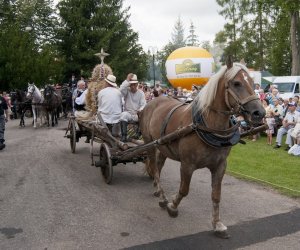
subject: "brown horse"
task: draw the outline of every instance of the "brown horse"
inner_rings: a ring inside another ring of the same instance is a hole
[[[212,194],[211,194],[213,206],[212,217],[212,223],[215,234],[220,237],[224,238],[228,238],[227,227],[221,222],[219,214],[219,206],[221,195],[221,185],[227,164],[226,160],[230,152],[232,146],[239,142],[240,138],[238,130],[238,124],[234,124],[233,115],[243,115],[246,120],[253,123],[259,123],[265,114],[265,111],[253,90],[253,81],[249,74],[248,69],[242,64],[233,62],[228,59],[227,65],[222,67],[218,73],[214,75],[200,92],[192,103],[183,105],[177,100],[169,97],[160,97],[153,100],[148,103],[142,113],[140,119],[140,127],[145,143],[148,143],[168,134],[187,126],[191,125],[195,128],[193,132],[183,137],[176,139],[165,145],[158,145],[156,148],[149,150],[146,165],[147,172],[154,177],[154,183],[157,187],[157,191],[153,194],[160,197],[159,205],[167,209],[170,216],[175,217],[178,215],[178,206],[183,197],[188,195],[191,178],[194,170],[207,167],[210,170],[212,178]],[[180,172],[181,174],[181,180],[179,190],[172,202],[168,202],[160,183],[160,173],[167,157],[168,158],[181,162]]]

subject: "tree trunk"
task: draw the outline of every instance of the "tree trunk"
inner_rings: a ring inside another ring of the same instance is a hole
[[[300,24],[299,19],[299,11],[294,11],[292,12],[291,13],[291,25],[290,29],[291,39],[292,59],[292,64],[291,75],[300,75],[300,35],[299,30],[298,28]]]

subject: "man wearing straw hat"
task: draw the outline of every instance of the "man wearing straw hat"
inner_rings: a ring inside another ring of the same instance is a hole
[[[105,79],[105,84],[103,89],[99,91],[98,96],[98,112],[100,113],[103,120],[107,125],[113,135],[116,136],[118,128],[117,127],[119,123],[121,114],[122,112],[122,96],[120,91],[117,87],[116,81],[116,77],[113,75],[109,74]]]
[[[146,100],[143,91],[137,88],[138,86],[138,80],[136,75],[131,73],[130,73],[120,87],[120,90],[124,99],[124,110],[121,114],[121,116],[120,120],[122,137],[121,140],[124,142],[128,141],[127,140],[127,128],[128,122],[138,122],[138,117],[139,113],[143,110],[146,104]]]

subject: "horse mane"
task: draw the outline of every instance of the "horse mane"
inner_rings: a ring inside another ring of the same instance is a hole
[[[240,63],[234,63],[232,67],[228,70],[226,65],[221,67],[221,69],[215,74],[211,77],[207,83],[201,90],[195,98],[194,101],[195,102],[197,107],[196,110],[198,112],[205,113],[211,105],[215,99],[217,91],[219,80],[223,77],[228,81],[232,80],[240,70],[246,71],[249,75],[249,71],[245,65]]]

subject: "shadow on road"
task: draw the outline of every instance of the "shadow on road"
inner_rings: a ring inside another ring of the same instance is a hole
[[[175,238],[131,247],[125,249],[136,250],[141,249],[146,250],[151,249],[155,250],[160,249],[168,250],[197,249],[235,249],[240,247],[244,247],[271,239],[276,237],[280,237],[295,233],[295,232],[300,231],[300,209],[296,209],[290,212],[271,216],[241,223],[233,226],[228,227],[231,238],[226,240],[217,238],[213,235],[212,231],[206,231],[199,233]]]

